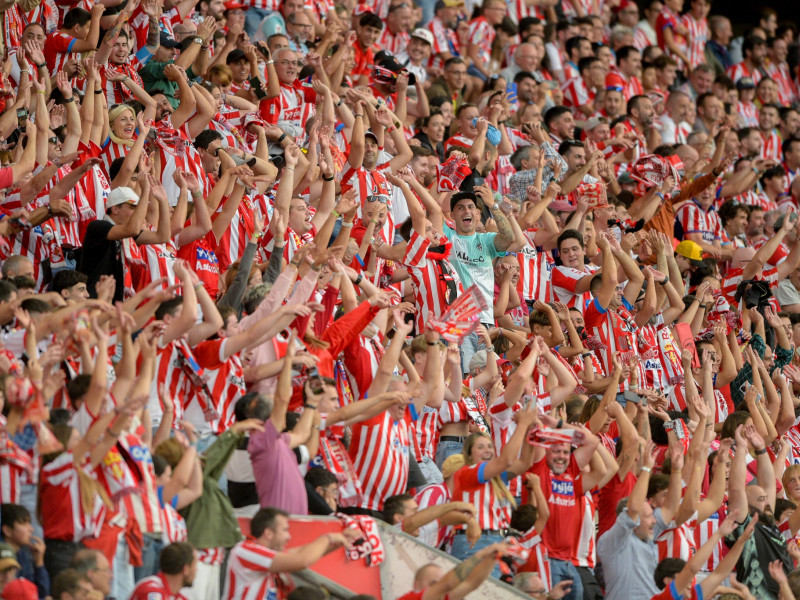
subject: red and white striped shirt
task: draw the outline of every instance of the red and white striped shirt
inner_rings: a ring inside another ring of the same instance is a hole
[[[148,446],[136,432],[128,432],[120,438],[120,443],[130,457],[136,464],[141,480],[139,484],[141,494],[126,494],[122,500],[125,513],[129,516],[135,518],[142,532],[158,534],[162,531],[160,508],[152,457]]]
[[[721,240],[722,232],[722,227],[717,214],[712,205],[708,210],[704,210],[695,199],[691,199],[680,206],[677,210],[675,216],[675,221],[682,229],[683,234],[681,239],[686,239],[686,234],[701,234],[703,243],[712,244],[716,241]]]
[[[285,125],[289,124],[301,131],[309,118],[315,114],[316,94],[310,84],[296,80],[291,84],[280,83],[280,95],[274,98],[265,98],[261,100],[259,107],[261,117],[270,124],[279,125]]]
[[[569,307],[574,307],[583,312],[587,302],[590,300],[591,296],[588,291],[579,294],[575,292],[577,283],[585,276],[589,276],[600,269],[594,265],[584,265],[583,271],[561,265],[556,267],[551,272],[552,289],[555,297],[558,301],[564,302]]]
[[[71,59],[79,59],[81,54],[71,51],[78,39],[68,35],[57,31],[47,35],[43,51],[44,56],[50,73],[56,73],[64,68],[66,62]]]
[[[753,79],[754,84],[758,84],[762,77],[760,70],[750,71],[744,61],[733,65],[727,69],[726,74],[736,83],[740,79],[744,77],[749,77]]]
[[[431,243],[428,238],[412,229],[404,258],[402,262],[407,267],[413,283],[416,308],[416,331],[423,331],[429,315],[437,316],[441,315],[450,303],[463,293],[463,287],[455,270],[446,258],[436,260],[427,256]],[[449,277],[456,295],[448,301],[448,296],[450,289],[443,279]]]
[[[546,252],[540,252],[536,250],[534,238],[535,231],[522,232],[527,244],[517,253],[517,258],[520,265],[520,272],[519,287],[526,301],[535,301],[550,302],[552,298],[551,274],[555,263],[550,254]]]
[[[177,542],[184,542],[188,540],[188,531],[184,519],[171,504],[165,502],[161,507],[160,513],[162,529],[162,540],[165,545]]]
[[[689,59],[691,68],[693,69],[700,64],[705,62],[705,49],[709,36],[709,32],[707,19],[703,18],[698,21],[689,13],[682,17],[682,22],[688,31],[688,47],[687,56]]]
[[[587,104],[593,103],[596,93],[593,89],[589,89],[586,85],[585,80],[581,77],[567,80],[562,87],[564,105],[571,108],[575,115],[583,115],[579,108]]]
[[[721,507],[704,521],[698,523],[694,531],[695,535],[694,545],[698,549],[709,540],[719,527],[727,512],[727,496]],[[707,562],[701,569],[704,572],[712,572],[726,553],[726,546],[721,538],[713,551]],[[705,497],[701,493],[701,502]]]
[[[475,517],[481,529],[496,531],[509,527],[511,512],[511,505],[507,500],[496,497],[490,480],[483,480],[483,471],[487,463],[464,466],[455,473],[453,483],[453,500],[467,502],[477,507]]]
[[[548,553],[541,536],[535,527],[530,527],[518,540],[522,546],[529,550],[529,557],[526,563],[519,568],[519,572],[537,572],[544,583],[546,591],[550,591],[552,587],[551,574]]]
[[[425,406],[419,416],[418,420],[410,425],[412,443],[416,460],[420,462],[426,457],[434,459],[435,448],[438,441],[441,422],[438,409]]]
[[[779,104],[786,106],[792,104],[798,99],[798,91],[797,86],[791,74],[788,66],[786,62],[776,64],[768,59],[765,60],[764,67],[768,75],[776,82],[778,88]]]
[[[103,164],[106,174],[109,175],[110,171],[110,167],[114,160],[118,158],[124,158],[131,149],[127,146],[113,142],[109,136],[104,145],[100,157],[103,162]],[[134,141],[136,136],[134,132]]]
[[[43,466],[40,473],[40,492],[41,522],[45,539],[78,542],[87,537],[98,537],[106,512],[106,507],[99,495],[95,496],[91,514],[85,514],[82,505],[78,469],[74,464],[74,458],[72,452],[66,451],[49,463]]]
[[[410,40],[410,33],[403,31],[396,33],[392,33],[387,25],[383,30],[376,44],[383,50],[389,51],[395,56],[405,51]]]
[[[234,409],[236,401],[246,393],[243,366],[238,353],[225,360],[223,353],[226,339],[219,339],[204,341],[194,347],[193,352],[199,364],[204,370],[202,376],[210,393],[213,404],[209,407],[205,401],[206,394],[196,393],[185,412],[185,418],[193,424],[201,436],[211,432],[221,434],[232,426],[235,420]],[[209,419],[214,412],[219,418]]]
[[[764,141],[761,156],[765,159],[772,159],[780,162],[782,158],[782,143],[780,135],[777,129],[772,129],[767,135],[761,130],[761,134]]]
[[[131,55],[128,59],[128,62],[123,64],[117,64],[109,62],[100,68],[101,80],[101,88],[105,93],[107,100],[107,106],[111,106],[124,103],[134,99],[132,92],[121,82],[116,82],[108,80],[107,75],[110,72],[116,74],[123,74],[130,78],[141,87],[145,87],[138,72],[143,66],[135,56]]]
[[[740,100],[737,104],[738,121],[740,128],[749,127],[758,127],[759,123],[758,116],[758,110],[753,102],[749,102],[745,103]]]
[[[597,509],[594,496],[590,491],[586,491],[581,498],[582,510],[581,521],[580,540],[575,558],[578,567],[583,567],[594,568],[596,563],[596,535],[595,520]]]
[[[491,63],[492,47],[496,34],[494,27],[489,24],[485,17],[480,16],[469,22],[468,43],[478,46],[478,57],[487,69]]]
[[[274,577],[270,570],[275,555],[274,551],[253,541],[246,540],[237,544],[229,553],[225,583],[222,596],[225,600],[260,600],[270,598],[277,598],[277,588]]]
[[[156,360],[156,373],[150,395],[150,400],[148,406],[152,426],[156,427],[160,424],[163,413],[163,409],[156,386],[162,384],[166,386],[167,392],[173,398],[175,407],[174,422],[178,422],[182,419],[184,407],[188,404],[193,393],[192,383],[183,367],[188,358],[195,360],[191,350],[185,340],[178,339],[164,346],[159,343]]]
[[[179,592],[175,593],[172,592],[163,574],[159,573],[158,574],[142,579],[137,585],[132,594],[129,600],[188,600],[185,596]]]
[[[349,452],[364,492],[364,502],[362,508],[373,510],[382,510],[384,500],[391,496],[405,492],[409,474],[409,454],[411,445],[407,423],[403,419],[395,422],[387,410],[371,419],[357,424],[353,427]]]
[[[584,311],[584,317],[586,330],[599,338],[605,348],[597,352],[607,374],[613,370],[614,353],[620,352],[620,360],[627,361],[639,358],[638,347],[638,329],[632,316],[622,305],[614,311],[603,309],[597,299],[593,299]],[[619,391],[623,392],[628,389],[629,382],[626,380],[620,383]],[[645,380],[640,362],[637,367],[639,369],[640,381]]]
[[[687,562],[697,550],[695,535],[695,526],[697,523],[697,513],[695,513],[691,519],[678,526],[666,530],[655,540],[659,553],[659,561],[668,558],[679,558]]]

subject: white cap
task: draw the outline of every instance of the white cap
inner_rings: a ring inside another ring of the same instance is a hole
[[[106,202],[106,211],[112,207],[128,203],[135,205],[137,205],[139,201],[139,197],[134,190],[129,187],[118,187],[111,191]]]
[[[429,45],[433,46],[434,40],[432,32],[426,29],[422,28],[417,28],[411,32],[411,36],[423,40],[429,44]]]

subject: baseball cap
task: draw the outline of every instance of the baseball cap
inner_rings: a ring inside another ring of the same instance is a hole
[[[426,29],[422,28],[416,28],[411,32],[411,36],[422,40],[426,42],[432,46],[434,41],[432,32]]]
[[[434,10],[439,10],[443,8],[457,8],[465,5],[464,0],[438,0],[435,5]]]
[[[4,600],[38,600],[38,593],[36,585],[25,579],[20,578],[12,581],[5,585],[0,596]]]
[[[243,60],[248,60],[244,52],[240,49],[236,48],[229,53],[226,58],[226,65],[229,65],[235,62]]]
[[[128,203],[135,205],[137,205],[139,201],[139,197],[134,190],[128,187],[118,187],[111,191],[106,202],[106,210],[116,206]],[[2,558],[1,550],[0,552],[0,558]]]
[[[167,33],[161,31],[160,38],[160,45],[167,48],[172,49],[178,48],[182,45],[175,40]]]
[[[697,261],[701,261],[703,257],[703,252],[701,246],[695,242],[690,240],[684,240],[679,243],[675,249],[676,253],[690,260]]]
[[[622,92],[624,90],[626,83],[620,74],[612,71],[607,74],[605,78],[605,90],[614,90]]]
[[[476,351],[470,359],[469,364],[469,370],[471,371],[476,368],[482,368],[486,367],[487,361],[487,351],[484,349]]]
[[[4,543],[0,543],[0,572],[12,567],[19,569],[20,565],[16,557],[16,552],[10,544]]]
[[[585,121],[583,129],[585,131],[590,131],[602,123],[600,117],[591,117]]]
[[[569,202],[565,200],[556,200],[549,204],[548,208],[555,212],[574,212],[577,207]]]
[[[229,0],[224,3],[225,11],[232,10],[247,10],[249,7],[246,5],[240,3],[235,0]]]
[[[736,83],[736,87],[738,90],[747,89],[753,89],[756,87],[753,78],[749,77],[741,77]]]
[[[364,133],[365,137],[368,136],[374,139],[377,144],[378,140],[378,139],[375,133],[371,130],[368,130]]]

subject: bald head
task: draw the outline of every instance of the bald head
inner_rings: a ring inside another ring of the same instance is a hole
[[[431,563],[419,568],[415,575],[414,588],[417,592],[428,588],[440,580],[443,575],[443,571],[441,567],[435,564]]]
[[[676,148],[675,153],[682,161],[686,170],[689,170],[699,159],[699,155],[696,149],[686,144],[681,144]]]
[[[734,250],[731,261],[732,262],[731,267],[735,269],[738,268],[743,268],[752,260],[756,253],[755,249],[751,247],[746,247],[744,248],[738,248]]]

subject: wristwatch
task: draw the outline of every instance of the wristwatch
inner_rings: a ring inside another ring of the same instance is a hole
[[[198,44],[202,46],[202,45],[204,42],[203,38],[199,36],[196,36],[193,40],[193,42]]]

